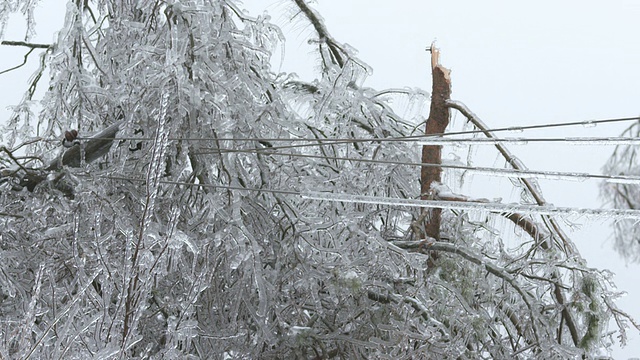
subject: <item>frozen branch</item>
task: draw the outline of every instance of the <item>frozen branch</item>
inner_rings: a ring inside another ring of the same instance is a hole
[[[554,296],[557,302],[562,308],[562,315],[570,332],[574,344],[579,345],[577,326],[565,304],[566,302],[564,295],[560,286],[557,283],[554,287]],[[462,114],[489,138],[494,138],[492,133],[482,120],[476,115],[465,105],[458,101],[446,100],[447,106],[456,109]],[[548,225],[550,230],[562,240],[565,248],[565,252],[569,251],[575,253],[570,241],[558,223],[550,216],[543,215],[542,218]],[[520,160],[513,156],[509,150],[502,144],[496,142],[495,146],[502,155],[513,168],[517,170],[525,170],[525,167]],[[538,205],[542,206],[547,204],[544,198],[538,189],[532,181],[525,178],[520,178],[522,182],[534,199]],[[539,234],[540,230],[535,231],[534,223],[521,222],[524,220],[519,216],[510,219],[531,234],[532,233]],[[550,242],[541,240],[540,244],[543,249],[550,249]],[[555,270],[551,276],[553,280],[559,280],[560,276]]]
[[[426,306],[416,299],[412,297],[408,296],[403,296],[395,294],[393,295],[386,295],[375,292],[371,290],[367,290],[367,295],[369,299],[377,302],[386,304],[391,303],[395,303],[402,302],[407,303],[417,312],[418,312],[425,321],[429,321],[428,310]]]
[[[465,105],[459,101],[447,100],[446,105],[457,110],[462,114],[477,128],[488,138],[495,138],[485,123]],[[502,144],[496,142],[495,147],[512,167],[517,170],[525,170],[525,168],[521,161],[516,157]],[[529,180],[524,178],[520,179],[531,194],[538,205],[545,205],[546,201],[542,195],[537,189],[535,185]]]
[[[415,241],[393,241],[392,244],[401,248],[414,250],[418,249],[422,252],[437,251],[455,254],[474,264],[481,266],[489,273],[503,280],[511,286],[520,296],[532,315],[532,324],[534,332],[537,336],[538,332],[535,324],[536,312],[535,308],[532,302],[532,295],[522,288],[514,276],[504,269],[490,262],[485,258],[468,250],[454,244],[448,242],[438,241],[434,239],[426,239]]]
[[[518,213],[508,212],[510,213],[503,212],[499,214],[508,219],[523,230],[537,242],[549,236],[547,232],[540,229],[540,226],[533,221],[529,219],[524,215]],[[433,186],[435,199],[439,200],[478,203],[490,203],[489,199],[478,199],[470,198],[464,195],[451,193],[444,185]]]
[[[306,4],[304,0],[293,0],[294,2],[312,25],[317,33],[321,42],[325,43],[329,49],[333,58],[339,67],[343,68],[345,62],[341,54],[343,51],[331,36],[318,15]]]
[[[52,47],[52,45],[48,44],[43,44],[29,43],[21,41],[11,41],[5,40],[0,43],[1,45],[14,46],[20,46],[27,47],[33,49],[39,48],[44,49],[48,49]]]
[[[465,105],[459,101],[447,100],[446,102],[447,106],[456,109],[461,113],[489,138],[495,138],[484,122]],[[543,215],[543,219],[550,225],[551,229],[562,241],[566,251],[574,252],[570,241],[557,222],[553,218]],[[516,157],[502,144],[496,142],[495,146],[509,164],[516,170],[527,170],[523,163]],[[521,181],[539,206],[548,205],[542,194],[532,180],[524,178],[520,178]],[[550,247],[549,243],[543,242],[543,248]]]
[[[63,152],[44,169],[44,173],[42,170],[26,168],[18,162],[9,150],[3,147],[0,150],[6,153],[17,164],[16,170],[6,169],[0,173],[0,178],[18,178],[18,184],[21,185],[14,190],[19,190],[25,187],[31,192],[39,184],[46,179],[46,173],[60,169],[64,166],[77,167],[81,166],[83,156],[86,163],[92,162],[102,157],[108,152],[123,121],[121,120],[88,138],[82,139],[82,143],[74,146]],[[60,180],[59,176],[56,180]]]

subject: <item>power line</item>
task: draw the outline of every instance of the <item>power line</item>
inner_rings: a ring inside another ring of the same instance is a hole
[[[595,179],[604,180],[611,183],[634,184],[640,184],[640,176],[595,174],[589,173],[552,171],[523,170],[487,167],[480,167],[451,164],[431,164],[401,161],[368,159],[336,156],[270,152],[268,147],[262,151],[265,155],[278,156],[286,156],[304,158],[311,158],[329,160],[360,162],[366,163],[420,167],[432,167],[453,169],[469,171],[485,175],[506,177],[511,178],[542,178],[548,180],[564,180],[579,181],[589,179]],[[219,149],[208,152],[199,152],[196,154],[239,153],[254,153],[254,150]]]
[[[452,209],[472,211],[487,211],[497,213],[517,213],[543,215],[558,215],[583,217],[607,217],[615,220],[628,219],[640,220],[640,210],[626,209],[608,209],[565,207],[558,207],[550,205],[522,204],[506,204],[491,202],[474,202],[431,200],[395,198],[387,197],[360,195],[345,193],[285,190],[262,188],[252,188],[218,184],[198,184],[174,181],[160,180],[160,183],[179,186],[201,187],[245,191],[281,194],[298,196],[304,199],[318,201],[326,201],[348,203],[356,203],[380,205]],[[140,182],[146,183],[146,180],[114,176],[106,176],[107,179]]]
[[[640,120],[640,117],[636,116],[637,117],[627,117],[604,119],[600,119],[554,123],[506,127],[496,128],[485,130],[488,132],[498,132],[511,131],[518,132],[535,129],[551,128],[573,126],[594,127],[598,124],[612,123],[629,121]],[[474,133],[484,133],[484,130],[475,130],[471,131],[453,132],[446,134],[453,135],[458,135]]]
[[[606,146],[635,145],[640,145],[640,137],[574,137],[552,138],[528,138],[524,137],[512,138],[447,138],[427,136],[398,138],[349,139],[293,139],[271,138],[168,138],[169,141],[206,141],[217,142],[222,141],[245,142],[251,141],[256,142],[314,142],[314,143],[273,146],[256,147],[248,149],[238,149],[257,152],[290,149],[295,149],[350,144],[368,142],[376,142],[380,143],[391,142],[411,142],[421,146],[462,145],[473,145],[477,146],[484,145],[508,144],[520,146],[525,146],[534,143],[551,143],[567,145],[587,145],[591,146],[598,145]],[[107,138],[91,137],[77,140],[103,140],[153,141],[153,138]],[[234,151],[230,149],[226,151]]]
[[[424,136],[426,137],[405,139],[406,138],[376,139],[365,140],[361,139],[352,140],[347,139],[333,140],[318,140],[322,144],[312,144],[306,146],[333,145],[339,142],[349,143],[366,141],[373,142],[413,142],[419,145],[461,145],[465,144],[476,145],[493,145],[501,143],[507,143],[515,145],[527,145],[530,143],[543,143],[547,142],[556,143],[562,143],[572,145],[636,145],[640,144],[640,137],[573,137],[551,138],[514,137],[506,138],[450,138],[434,137]],[[274,147],[268,147],[264,149],[278,149],[289,148],[286,146],[278,146]],[[291,145],[291,147],[302,147],[299,145]]]
[[[322,156],[307,154],[283,153],[276,153],[275,150],[313,146],[333,145],[341,143],[395,141],[415,141],[420,145],[461,144],[496,144],[503,143],[526,144],[532,142],[561,142],[571,144],[640,144],[640,138],[634,137],[604,137],[592,138],[588,137],[542,138],[470,138],[462,139],[440,137],[436,134],[389,138],[350,139],[318,139],[264,138],[169,138],[169,140],[198,141],[246,141],[293,142],[306,141],[315,143],[265,147],[249,149],[234,149],[214,148],[209,152],[199,152],[199,154],[236,152],[251,153],[263,153],[275,156],[282,156],[316,158],[328,160],[361,162],[421,167],[437,167],[471,171],[485,175],[515,178],[541,178],[553,180],[574,180],[599,179],[614,183],[640,184],[640,177],[623,175],[609,175],[573,172],[545,171],[511,169],[467,166],[455,164],[424,164],[420,163],[332,156]],[[523,130],[544,127],[571,126],[576,125],[590,126],[599,123],[606,123],[635,120],[640,120],[639,116],[622,118],[591,120],[553,124],[547,124],[501,128],[489,130],[489,132]],[[140,137],[124,138],[92,137],[84,140],[115,140],[150,141],[155,139]],[[441,134],[446,136],[484,132],[483,130],[470,131]]]
[[[544,143],[548,142],[555,143],[560,143],[572,145],[636,145],[640,144],[640,137],[573,137],[551,138],[536,138],[519,137],[515,138],[465,138],[463,139],[453,138],[420,139],[415,142],[420,145],[462,144],[485,145],[493,145],[503,143],[507,143],[515,145],[527,145],[531,143]]]
[[[399,137],[371,138],[328,138],[324,139],[316,138],[264,138],[258,137],[236,138],[206,138],[202,137],[196,138],[188,138],[172,137],[167,140],[174,141],[209,141],[256,142],[312,142],[315,144],[301,144],[295,145],[296,147],[313,146],[318,146],[323,143],[332,144],[366,142],[398,142],[419,141],[423,139],[447,137],[460,135],[483,134],[484,130],[469,130],[455,132],[415,135]],[[621,122],[636,120],[640,120],[640,117],[625,117],[619,118],[577,121],[558,123],[552,123],[521,126],[516,126],[496,128],[487,130],[489,132],[504,132],[506,131],[517,132],[534,129],[576,126],[592,127],[598,124]],[[78,137],[78,140],[90,140],[153,141],[152,137],[112,137],[108,138],[86,137]],[[486,139],[490,141],[516,142],[529,141],[550,141],[557,142],[567,138],[515,138],[513,139]],[[591,139],[595,141],[604,140],[619,141],[624,142],[630,139],[637,139],[624,137],[614,138],[586,138],[568,138],[578,142],[587,142]],[[457,139],[448,141],[484,142],[481,139]],[[42,139],[42,141],[48,141],[52,142],[61,141],[58,139]]]
[[[300,194],[303,198],[312,200],[385,205],[417,207],[428,208],[439,208],[475,211],[481,210],[500,213],[516,213],[546,215],[567,215],[593,217],[604,217],[611,218],[615,220],[626,219],[633,219],[640,220],[640,210],[618,209],[579,208],[571,207],[558,207],[550,205],[546,205],[542,206],[534,204],[506,204],[498,203],[447,201],[435,200],[408,199],[372,196],[327,192],[306,192]]]

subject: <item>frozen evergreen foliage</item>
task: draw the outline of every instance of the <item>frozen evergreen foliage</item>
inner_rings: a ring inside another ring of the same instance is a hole
[[[620,220],[614,223],[615,235],[615,248],[624,256],[628,259],[636,262],[640,261],[640,228],[638,227],[637,220],[625,219],[627,220]],[[620,209],[640,209],[640,187],[636,184],[626,184],[607,182],[603,182],[601,188],[601,192],[605,201],[609,203],[612,207]],[[604,173],[614,175],[636,176],[640,175],[640,168],[638,147],[633,145],[619,145],[604,167]],[[623,135],[632,138],[638,138],[640,135],[640,124],[635,123],[624,131]]]
[[[0,197],[0,357],[25,359],[150,358],[156,359],[431,358],[523,358],[562,359],[593,356],[608,348],[616,335],[624,342],[627,317],[616,306],[607,274],[587,267],[568,240],[541,215],[524,216],[538,231],[508,227],[508,214],[445,212],[439,241],[418,237],[425,216],[416,207],[315,200],[299,195],[311,191],[409,199],[420,197],[419,171],[412,167],[355,161],[368,158],[418,163],[420,146],[382,139],[419,134],[417,117],[396,115],[388,101],[392,97],[409,99],[412,106],[429,100],[419,93],[377,92],[363,85],[369,69],[348,49],[329,36],[318,15],[301,0],[289,4],[313,32],[320,68],[316,81],[271,72],[270,56],[284,36],[266,17],[251,18],[232,0],[138,1],[70,1],[64,27],[45,58],[52,77],[39,114],[31,114],[29,101],[19,105],[2,135],[8,150],[2,154],[3,179]],[[46,172],[45,168],[60,150],[59,142],[35,141],[33,137],[54,138],[74,127],[84,136],[120,121],[124,122],[109,154],[93,162]],[[9,173],[41,180],[33,189],[23,188]],[[22,168],[8,155],[26,141],[25,154],[39,157],[18,159]],[[326,139],[364,139],[373,141],[321,143]],[[609,333],[608,322],[613,316],[620,328]]]

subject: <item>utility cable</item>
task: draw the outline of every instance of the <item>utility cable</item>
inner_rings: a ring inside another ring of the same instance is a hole
[[[314,144],[303,144],[295,145],[296,147],[311,146],[318,146],[325,143],[330,145],[338,143],[379,142],[401,142],[418,141],[422,139],[438,138],[462,135],[483,134],[484,130],[469,130],[463,131],[431,134],[427,135],[426,134],[397,137],[375,138],[329,138],[325,139],[313,138],[262,138],[258,137],[236,138],[227,138],[223,137],[215,138],[189,138],[171,137],[167,140],[176,141],[209,141],[254,142],[314,142]],[[610,123],[640,120],[640,117],[625,117],[619,118],[577,121],[558,123],[539,124],[535,125],[503,127],[485,130],[492,133],[509,131],[514,132],[521,132],[526,130],[548,128],[571,126],[579,126],[590,127],[605,123]],[[519,138],[500,140],[502,139],[493,139],[493,141],[516,142],[529,141],[533,142],[550,141],[557,142],[565,140],[579,142],[586,142],[592,139],[595,141],[603,141],[607,140],[624,142],[628,140],[631,141],[640,141],[635,138],[620,137],[616,138],[586,138],[551,138],[547,140],[544,138]],[[152,137],[112,137],[108,138],[78,137],[78,140],[87,140],[98,139],[102,140],[139,141],[153,141]],[[450,142],[463,141],[477,143],[484,141],[481,139],[455,139]],[[59,139],[40,139],[43,141],[55,142],[60,141]]]
[[[383,160],[333,156],[271,152],[269,148],[265,148],[262,154],[273,156],[285,156],[303,158],[309,158],[331,160],[357,162],[377,164],[405,166],[420,167],[435,167],[453,169],[468,171],[485,175],[513,178],[540,178],[550,180],[563,180],[580,181],[588,179],[595,179],[604,180],[611,183],[632,184],[640,184],[640,176],[622,175],[610,175],[573,172],[549,171],[508,169],[504,168],[482,167],[469,166],[454,164],[433,164],[403,161]],[[196,154],[242,153],[254,153],[254,150],[239,150],[217,149],[209,152],[199,152]]]
[[[640,220],[640,210],[626,209],[610,209],[563,207],[557,207],[552,205],[520,204],[504,204],[495,202],[451,201],[394,198],[388,197],[360,195],[345,193],[313,191],[301,191],[243,187],[219,184],[199,184],[174,181],[160,180],[159,183],[171,185],[222,189],[291,195],[300,197],[307,200],[382,205],[427,208],[441,208],[457,210],[478,211],[486,211],[498,213],[515,213],[545,215],[574,216],[579,217],[605,217],[616,220],[629,219]],[[105,176],[106,179],[139,182],[143,183],[147,180],[115,176]]]

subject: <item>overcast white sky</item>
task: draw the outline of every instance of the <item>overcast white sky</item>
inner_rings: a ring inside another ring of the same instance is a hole
[[[640,1],[562,1],[540,0],[533,3],[490,0],[486,1],[360,0],[337,1],[323,0],[313,5],[324,17],[328,29],[339,42],[347,43],[358,50],[360,58],[373,68],[373,74],[365,85],[373,88],[414,87],[430,90],[429,54],[424,51],[434,39],[442,52],[441,63],[452,70],[453,98],[464,102],[491,127],[497,127],[632,116],[640,115],[640,11]],[[570,234],[591,267],[613,270],[618,288],[629,293],[618,304],[640,320],[640,265],[626,263],[613,251],[610,224],[605,221],[588,221]],[[512,146],[511,150],[531,169],[573,171],[598,173],[613,149],[602,147],[547,145]],[[243,6],[256,15],[267,9],[273,21],[282,26],[287,40],[286,47],[287,57],[281,71],[295,71],[304,79],[312,79],[313,61],[307,56],[312,50],[306,40],[311,31],[305,23],[289,21],[290,12],[282,17],[283,0],[247,0]],[[599,207],[598,182],[542,181],[541,185],[548,201],[560,206]],[[28,69],[0,76],[0,119],[6,119],[5,107],[18,101],[37,60],[34,56]],[[526,133],[527,136],[617,136],[627,126],[619,124],[585,128],[566,128]],[[47,8],[39,14],[40,32],[35,41],[49,43],[53,38],[52,32],[61,22],[63,12]],[[617,359],[640,357],[640,333],[632,331],[629,345],[624,349],[617,349],[612,356]],[[24,52],[2,47],[0,51],[0,70],[19,63]],[[480,194],[467,194],[491,197],[491,189],[479,188]],[[18,33],[10,31],[5,38],[14,40]],[[483,160],[498,164],[495,157]],[[47,87],[45,77],[40,87]]]

